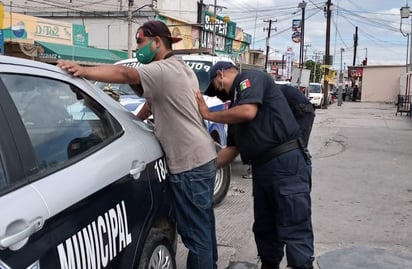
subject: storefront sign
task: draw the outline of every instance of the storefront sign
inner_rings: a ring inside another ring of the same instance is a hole
[[[348,67],[348,73],[350,78],[356,78],[354,79],[361,78],[362,78],[363,74],[363,67]]]
[[[48,23],[38,22],[36,26],[35,36],[40,37],[44,37],[56,39],[60,39],[69,40],[71,41],[72,37],[71,24],[69,28],[67,25],[62,25],[52,24]]]
[[[26,39],[31,41],[29,42],[37,41],[41,41],[65,45],[71,45],[87,47],[88,45],[88,34],[84,25],[80,25],[62,22],[14,13],[4,13],[4,19],[1,19],[1,12],[0,14],[0,22],[2,22],[4,27],[3,36],[6,39]]]
[[[228,31],[227,24],[223,19],[222,17],[216,16],[216,21],[214,22],[212,22],[211,18],[213,15],[209,13],[206,13],[205,15],[205,19],[204,30],[212,32],[216,29],[216,34],[226,36]]]

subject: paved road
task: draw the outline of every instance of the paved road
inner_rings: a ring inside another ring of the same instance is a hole
[[[412,268],[412,117],[395,115],[396,107],[392,104],[385,104],[344,102],[339,108],[335,103],[325,110],[318,110],[309,145],[313,158],[313,188],[312,195],[316,261],[315,268],[326,269],[343,269],[378,268],[389,269]],[[215,210],[219,251],[219,269],[227,268],[230,262],[246,262],[257,265],[256,249],[251,229],[253,220],[251,188],[250,179],[242,178],[248,168],[237,159],[232,166],[233,177],[230,191],[224,201]],[[177,263],[179,269],[185,269],[186,248],[178,244]],[[286,268],[285,260],[280,268]]]

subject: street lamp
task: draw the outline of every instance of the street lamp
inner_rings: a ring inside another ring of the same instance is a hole
[[[406,19],[409,18],[410,12],[409,6],[405,6],[400,9],[401,21],[400,30],[402,34],[403,35],[408,37],[407,42],[409,43],[406,47],[410,46],[409,49],[409,70],[412,71],[412,42],[409,41],[410,34],[412,33],[412,21],[411,24],[411,33],[404,34],[402,30],[402,19]],[[406,65],[406,66],[408,65],[407,61],[408,57],[408,49],[407,47]],[[408,67],[406,67],[407,69],[408,72]]]
[[[128,58],[131,58],[132,56],[132,17],[133,13],[138,11],[144,8],[145,7],[152,7],[155,5],[151,4],[146,4],[134,10],[132,10],[134,0],[129,0],[128,5]]]

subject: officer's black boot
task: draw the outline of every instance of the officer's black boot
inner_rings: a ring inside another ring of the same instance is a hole
[[[266,262],[262,260],[261,263],[262,261],[261,269],[279,269],[279,265],[267,262]]]

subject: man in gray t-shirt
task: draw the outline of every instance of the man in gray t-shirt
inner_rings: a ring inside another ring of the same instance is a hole
[[[213,141],[203,124],[203,120],[199,112],[194,92],[200,88],[193,70],[172,53],[172,43],[180,41],[181,38],[173,37],[165,24],[159,21],[150,21],[145,23],[137,30],[136,39],[138,49],[136,53],[138,61],[145,65],[135,68],[118,65],[107,65],[92,67],[83,67],[71,62],[59,61],[57,65],[76,76],[81,76],[93,80],[112,83],[125,83],[130,84],[137,94],[146,98],[147,102],[137,116],[143,120],[153,113],[155,121],[155,134],[164,149],[170,173],[169,181],[173,200],[178,229],[184,244],[189,250],[186,268],[191,269],[217,268],[217,251],[215,229],[215,222],[212,201],[216,171],[216,153]]]

